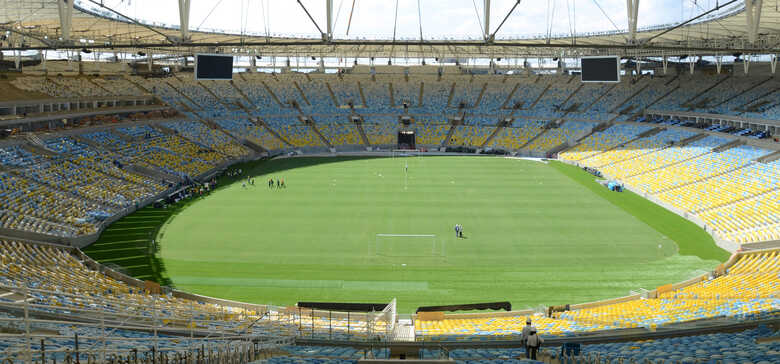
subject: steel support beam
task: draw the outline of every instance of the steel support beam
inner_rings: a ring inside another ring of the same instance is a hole
[[[326,19],[327,23],[326,30],[326,41],[331,41],[333,38],[333,0],[326,0]]]
[[[488,39],[489,41],[491,35],[490,30],[490,13],[491,1],[489,0],[484,0],[484,30],[483,35],[487,41]]]
[[[627,4],[627,14],[628,24],[629,42],[633,45],[636,41],[636,33],[637,29],[638,17],[639,0],[626,0]]]
[[[57,0],[60,24],[61,37],[63,41],[71,41],[72,20],[72,16],[74,3],[74,0]]]
[[[190,9],[191,0],[178,0],[179,8],[180,27],[182,42],[189,41],[190,37],[189,31]]]
[[[756,42],[757,38],[761,15],[762,10],[763,0],[746,0],[745,5],[746,21],[748,40],[750,44],[754,44]]]
[[[500,29],[522,0],[516,0],[515,4],[513,6],[493,33],[488,36],[487,37],[487,43],[491,43],[495,40],[495,36]]]

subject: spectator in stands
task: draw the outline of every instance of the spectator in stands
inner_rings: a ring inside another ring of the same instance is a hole
[[[528,337],[529,337],[531,332],[534,331],[535,333],[536,329],[532,324],[532,322],[530,317],[529,316],[526,320],[526,326],[523,327],[521,335],[521,342],[525,348],[526,354],[526,358],[530,358],[529,353],[529,348],[527,342]]]
[[[536,328],[532,328],[526,340],[526,357],[532,360],[537,360],[537,353],[539,348],[544,341],[537,333]]]

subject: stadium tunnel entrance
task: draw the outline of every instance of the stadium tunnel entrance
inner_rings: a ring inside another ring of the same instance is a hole
[[[398,132],[398,138],[397,143],[399,149],[415,149],[415,132],[411,130],[404,130]]]

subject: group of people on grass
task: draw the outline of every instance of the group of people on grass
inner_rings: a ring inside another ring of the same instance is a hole
[[[455,227],[456,238],[463,238],[463,226],[460,224],[456,224]]]
[[[286,188],[286,186],[283,178],[281,179],[276,179],[275,184],[273,178],[269,178],[268,183],[268,187],[271,188],[275,188],[273,187],[280,188]]]

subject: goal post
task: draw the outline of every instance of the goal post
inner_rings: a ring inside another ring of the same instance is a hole
[[[393,158],[412,157],[420,157],[422,153],[423,152],[419,149],[393,149],[391,153],[391,157]]]
[[[436,234],[376,234],[372,250],[374,256],[395,257],[442,257],[446,256],[446,247],[444,241],[439,241]]]

